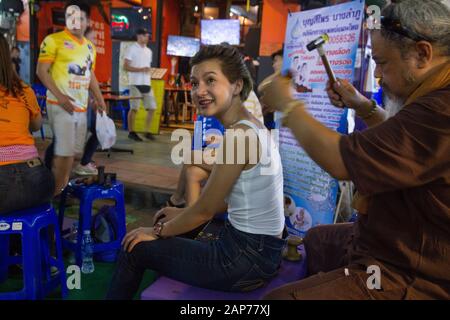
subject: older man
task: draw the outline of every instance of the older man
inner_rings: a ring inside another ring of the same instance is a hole
[[[322,226],[310,229],[305,240],[310,278],[276,289],[268,295],[270,299],[450,299],[450,55],[450,9],[440,1],[406,0],[389,6],[383,10],[382,29],[372,31],[373,56],[377,64],[376,75],[389,99],[400,107],[395,115],[389,118],[383,110],[357,92],[348,82],[340,81],[327,91],[333,104],[339,107],[345,106],[356,109],[357,114],[371,127],[363,132],[342,136],[319,123],[306,112],[302,103],[294,100],[290,94],[290,79],[278,77],[266,90],[263,100],[266,104],[278,107],[285,113],[284,124],[290,128],[306,152],[325,170],[338,179],[353,181],[361,195],[357,204],[359,215],[357,223]]]

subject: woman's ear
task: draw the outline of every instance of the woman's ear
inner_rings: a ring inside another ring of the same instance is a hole
[[[243,88],[243,80],[241,79],[239,79],[235,82],[235,86],[233,94],[236,95],[240,95],[241,92]]]

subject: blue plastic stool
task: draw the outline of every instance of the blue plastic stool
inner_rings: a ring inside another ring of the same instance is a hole
[[[117,217],[117,234],[116,239],[107,243],[95,243],[93,246],[93,254],[108,252],[115,250],[119,250],[121,246],[121,242],[126,233],[126,218],[124,196],[124,187],[122,183],[118,181],[114,182],[110,188],[106,188],[96,184],[90,185],[76,184],[72,180],[64,190],[61,196],[61,201],[59,207],[59,225],[62,231],[65,207],[65,202],[69,194],[80,200],[79,217],[78,229],[76,242],[72,242],[67,239],[62,238],[63,248],[75,252],[76,264],[81,267],[82,261],[81,244],[83,234],[85,230],[91,230],[92,222],[92,208],[94,200],[103,199],[114,199],[116,202],[115,206]]]
[[[56,288],[60,286],[63,299],[67,297],[66,276],[62,255],[61,238],[58,226],[58,219],[53,208],[48,204],[36,208],[28,209],[16,212],[0,217],[0,282],[6,281],[8,274],[8,266],[20,263],[23,267],[24,286],[22,290],[17,292],[12,292],[0,293],[0,300],[43,299],[49,293]],[[9,256],[9,238],[11,234],[21,234],[22,238],[22,256]],[[54,227],[56,246],[56,259],[50,256],[48,230],[50,226]],[[51,277],[51,266],[58,268],[58,274]]]

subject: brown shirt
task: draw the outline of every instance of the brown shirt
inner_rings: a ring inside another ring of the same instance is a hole
[[[436,298],[450,298],[450,85],[423,96],[405,107],[396,115],[375,127],[341,138],[340,147],[345,165],[360,194],[369,196],[367,215],[360,215],[355,225],[355,237],[353,243],[353,261],[365,264],[378,264],[393,274],[400,275],[407,288],[406,295],[411,297]]]

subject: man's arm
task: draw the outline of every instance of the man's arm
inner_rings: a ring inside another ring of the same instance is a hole
[[[131,61],[127,59],[125,59],[124,62],[124,69],[129,72],[148,72],[150,71],[150,67],[139,68],[133,67],[129,64],[131,64]]]
[[[387,119],[387,112],[379,106],[377,106],[375,111],[370,115],[373,107],[372,101],[368,99],[357,91],[346,79],[338,79],[331,89],[329,81],[327,84],[326,90],[332,104],[339,108],[347,107],[355,110],[357,115],[363,120],[368,127],[372,127],[383,122]]]
[[[95,75],[92,71],[91,76],[91,77],[89,89],[90,89],[94,96],[94,98],[97,104],[97,110],[102,112],[106,110],[106,105],[102,95],[100,87]]]
[[[37,69],[37,74],[39,78],[43,84],[47,89],[51,91],[58,101],[58,105],[64,108],[68,113],[73,113],[75,107],[68,96],[61,92],[55,83],[49,72],[50,68],[52,64],[48,63],[38,62]]]
[[[306,111],[302,105],[299,104],[289,115],[285,123],[288,128],[290,128],[296,138],[302,147],[315,162],[332,176],[339,180],[349,180],[349,175],[345,166],[340,150],[339,143],[341,138],[340,134],[328,128],[316,120]]]
[[[302,147],[306,152],[317,164],[334,177],[340,180],[348,180],[349,176],[348,172],[344,164],[339,145],[341,135],[325,126],[314,118],[305,110],[302,102],[294,100],[291,94],[291,77],[276,77],[265,89],[262,99],[263,103],[277,108],[278,110],[283,111],[290,106],[295,106],[288,115],[285,125],[290,128],[296,138]]]

